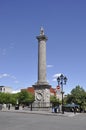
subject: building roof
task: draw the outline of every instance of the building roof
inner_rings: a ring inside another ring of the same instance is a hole
[[[26,90],[31,93],[34,94],[35,94],[35,92],[34,87],[29,87],[26,89],[21,89],[21,91]],[[56,94],[55,88],[50,87],[52,88],[50,88],[50,93],[54,94],[55,96]]]
[[[0,86],[2,88],[6,86]]]

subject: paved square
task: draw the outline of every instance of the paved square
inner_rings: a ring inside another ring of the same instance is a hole
[[[79,114],[75,116],[70,117],[58,115],[57,116],[36,114],[24,113],[19,113],[5,112],[1,112],[0,110],[0,130],[86,130],[86,114]]]

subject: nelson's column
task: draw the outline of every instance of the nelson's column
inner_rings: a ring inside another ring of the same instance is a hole
[[[42,104],[43,103],[45,103],[45,106],[48,106],[50,102],[50,87],[51,87],[47,81],[46,78],[46,44],[47,38],[45,34],[44,35],[44,30],[41,26],[40,35],[36,37],[38,41],[38,79],[37,84],[36,82],[34,86],[33,84],[33,86],[35,90],[35,102],[38,102]]]

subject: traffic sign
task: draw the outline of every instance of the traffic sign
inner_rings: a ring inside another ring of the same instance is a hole
[[[58,91],[60,88],[60,86],[57,86]]]

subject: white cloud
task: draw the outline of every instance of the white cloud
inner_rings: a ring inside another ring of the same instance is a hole
[[[18,84],[20,82],[17,80],[15,80],[14,83]]]
[[[57,76],[58,78],[61,74],[62,73],[58,73],[53,75],[53,80],[52,81],[56,82],[57,80]]]
[[[47,65],[47,68],[52,68],[54,66],[52,65]]]
[[[6,73],[2,73],[4,74],[0,74],[0,78],[9,77],[10,77],[10,75]]]
[[[12,93],[16,93],[20,92],[20,88],[19,90],[13,90]]]
[[[13,75],[8,74],[6,73],[2,73],[1,75],[0,73],[0,78],[9,78],[15,81],[13,82],[15,83],[19,83],[19,82],[15,76]]]
[[[16,77],[12,75],[11,78],[15,80],[16,80]]]
[[[56,73],[58,74],[54,74],[53,77],[56,78],[60,76],[62,74],[60,73]]]
[[[57,81],[55,77],[52,81],[56,81],[55,82]]]

